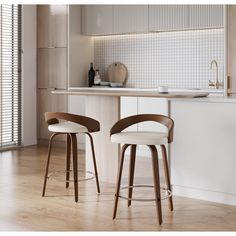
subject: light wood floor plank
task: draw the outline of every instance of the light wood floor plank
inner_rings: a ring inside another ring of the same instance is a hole
[[[96,185],[95,181],[79,182],[79,202],[75,204],[74,199],[73,183],[67,190],[64,183],[49,180],[46,192],[46,197],[42,198],[41,194],[43,183],[44,171],[46,160],[47,147],[41,146],[32,146],[18,150],[8,151],[0,153],[0,200],[1,204],[0,217],[0,230],[9,231],[207,231],[209,230],[236,231],[236,207],[191,199],[178,197],[174,197],[174,211],[170,212],[168,208],[168,202],[163,200],[163,225],[158,225],[154,202],[133,202],[131,207],[127,208],[127,201],[121,199],[118,206],[117,219],[112,221],[112,217],[114,194],[114,185],[105,183],[101,183],[101,194],[97,196]],[[137,158],[135,173],[135,181],[151,182],[151,160],[141,158]],[[65,153],[64,149],[54,148],[51,165],[52,169],[63,169],[65,165]],[[139,189],[134,191],[134,195],[144,197],[153,197],[152,190]],[[84,169],[84,156],[83,152],[79,152],[79,168]],[[127,160],[125,169],[128,169]],[[125,178],[124,183],[128,181]]]

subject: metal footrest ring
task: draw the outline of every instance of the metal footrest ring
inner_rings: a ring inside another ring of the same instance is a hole
[[[74,182],[73,178],[72,180],[70,180],[62,179],[62,176],[58,175],[61,174],[69,172],[73,173],[73,170],[68,170],[70,171],[64,170],[60,170],[58,171],[54,171],[48,174],[47,178],[55,181],[62,182]],[[78,181],[79,182],[91,180],[97,177],[95,175],[93,172],[80,170],[79,169],[78,173],[82,173],[86,174],[85,173],[90,175],[90,177],[84,178],[79,178]]]
[[[139,201],[156,201],[155,197],[154,199],[145,199],[135,198],[131,198],[125,197],[121,195],[118,196],[118,197],[126,200]],[[135,185],[131,186],[125,186],[119,189],[121,190],[133,188],[140,187],[150,188],[154,188],[154,186],[152,185]],[[162,187],[159,188],[166,191],[166,196],[160,199],[162,200],[166,199],[172,196],[172,192],[166,188]],[[116,197],[116,194],[115,195]]]

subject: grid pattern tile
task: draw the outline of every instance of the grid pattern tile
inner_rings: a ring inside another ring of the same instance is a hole
[[[181,31],[143,34],[103,36],[94,37],[94,56],[95,68],[100,70],[102,78],[105,81],[105,72],[108,66],[114,62],[122,62],[127,66],[128,72],[128,79],[125,87],[144,88],[154,88],[163,85],[175,88],[208,88],[208,81],[216,78],[216,69],[214,66],[211,70],[210,64],[212,60],[216,60],[219,67],[219,78],[222,82],[224,71],[224,29],[209,29],[207,30]]]

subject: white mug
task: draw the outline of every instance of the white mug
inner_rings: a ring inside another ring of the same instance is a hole
[[[168,93],[168,87],[166,86],[159,86],[158,88],[158,92],[163,93]]]

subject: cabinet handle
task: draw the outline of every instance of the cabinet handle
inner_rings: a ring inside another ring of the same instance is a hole
[[[231,78],[228,74],[227,79],[227,96],[231,95],[230,94],[231,80]]]

